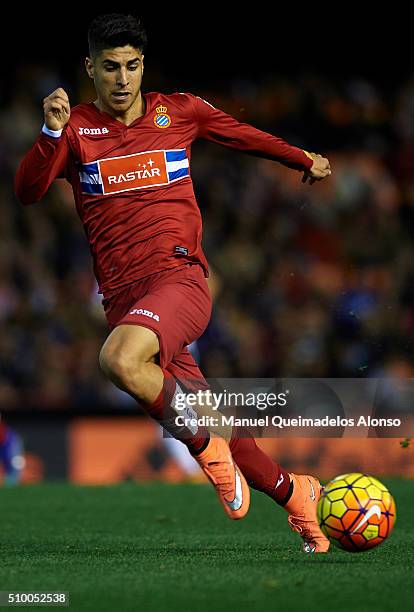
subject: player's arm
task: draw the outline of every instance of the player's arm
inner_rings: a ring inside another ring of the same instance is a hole
[[[68,96],[62,88],[58,88],[43,100],[44,116],[44,125],[40,136],[21,162],[18,168],[15,179],[15,192],[19,200],[25,205],[34,203],[40,200],[47,191],[52,182],[57,178],[64,175],[68,160],[69,152],[69,146],[64,129],[70,118],[70,106]]]
[[[241,123],[229,115],[211,105],[200,98],[191,96],[199,129],[198,136],[230,148],[240,150],[250,154],[279,162],[288,167],[304,172],[303,182],[307,181],[311,184],[330,175],[331,171],[328,159],[318,154],[308,152],[291,145],[282,139],[257,129],[248,124]]]

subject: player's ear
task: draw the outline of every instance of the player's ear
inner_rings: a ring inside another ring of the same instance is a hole
[[[88,57],[86,57],[85,60],[85,68],[88,75],[92,80],[94,77],[94,69],[92,59]]]

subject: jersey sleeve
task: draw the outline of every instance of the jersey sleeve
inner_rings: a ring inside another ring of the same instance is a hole
[[[229,115],[218,109],[199,97],[191,96],[198,126],[198,137],[217,143],[230,148],[240,150],[255,156],[277,161],[290,168],[302,171],[311,169],[313,161],[304,150],[291,145],[282,139],[257,129],[247,123],[241,123]]]
[[[42,133],[22,160],[16,173],[14,186],[16,195],[22,204],[26,205],[34,203],[40,200],[45,194],[53,181],[57,178],[63,178],[67,176],[67,168],[70,151],[66,130],[62,134],[58,139]]]

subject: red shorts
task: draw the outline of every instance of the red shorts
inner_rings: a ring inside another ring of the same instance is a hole
[[[205,388],[207,384],[187,346],[200,337],[209,322],[212,304],[209,290],[201,265],[188,263],[182,267],[160,272],[140,280],[103,299],[105,313],[111,332],[116,326],[125,324],[138,325],[151,329],[157,334],[160,347],[159,360],[160,366],[166,369],[176,378],[191,387],[195,386]]]

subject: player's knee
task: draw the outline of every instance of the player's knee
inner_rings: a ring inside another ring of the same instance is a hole
[[[131,360],[120,348],[111,346],[104,345],[101,350],[99,357],[99,364],[101,369],[105,376],[120,386],[125,386],[131,374],[132,365]]]
[[[133,388],[135,394],[139,394],[140,383],[141,379],[145,378],[145,367],[148,362],[154,362],[156,354],[159,350],[158,339],[154,332],[145,328],[130,326],[120,326],[113,331],[107,339],[101,350],[99,358],[99,362],[101,369],[106,376],[119,387],[125,390],[129,390]],[[145,384],[144,379],[141,384]]]
[[[114,343],[104,344],[100,352],[99,359],[100,367],[105,376],[120,388],[129,391],[132,387],[135,393],[139,395],[140,382],[145,383],[144,379],[146,359],[140,355],[139,351],[129,352],[122,344]]]

